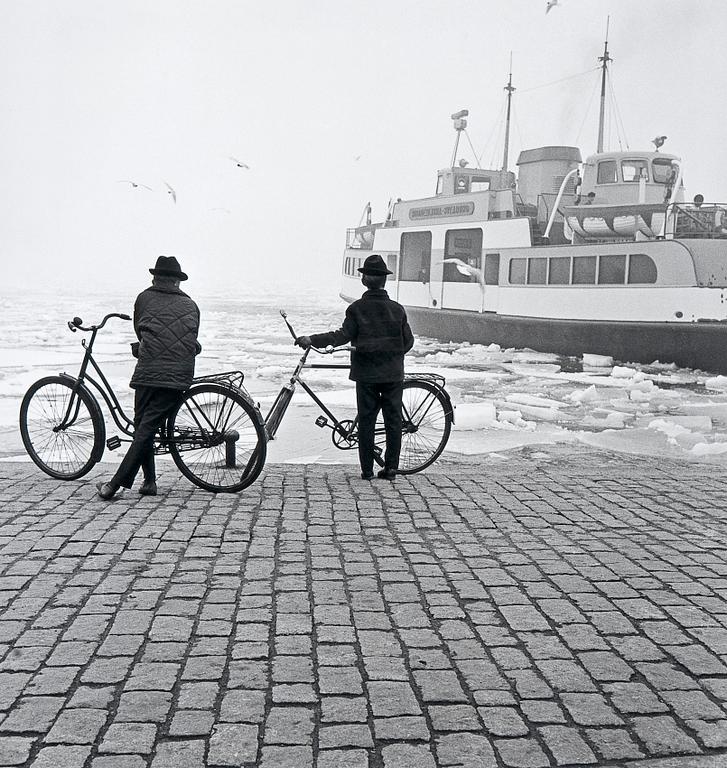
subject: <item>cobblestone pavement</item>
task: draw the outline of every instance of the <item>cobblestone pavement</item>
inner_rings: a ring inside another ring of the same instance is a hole
[[[539,459],[521,453],[501,463],[448,467],[391,483],[361,481],[351,467],[269,466],[259,482],[239,495],[211,495],[192,487],[170,468],[161,479],[167,490],[155,499],[131,493],[108,505],[95,498],[94,479],[67,483],[51,480],[27,464],[0,464],[0,765],[45,768],[195,768],[199,766],[260,766],[264,768],[544,768],[548,766],[630,766],[642,768],[725,768],[727,760],[727,480],[708,466],[675,464],[597,453]]]

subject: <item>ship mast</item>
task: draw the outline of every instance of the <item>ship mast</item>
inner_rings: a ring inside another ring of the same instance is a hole
[[[505,132],[504,149],[502,169],[500,170],[507,171],[508,169],[509,137],[510,132],[511,108],[512,93],[517,89],[512,86],[512,51],[510,54],[510,66],[509,79],[508,83],[504,88],[507,93],[507,107]]]
[[[607,69],[608,63],[613,60],[609,57],[608,46],[608,32],[610,17],[607,18],[606,39],[604,45],[604,51],[603,56],[597,58],[602,64],[600,104],[599,123],[598,135],[597,152],[601,153],[603,149],[604,119],[605,115],[606,84]]]

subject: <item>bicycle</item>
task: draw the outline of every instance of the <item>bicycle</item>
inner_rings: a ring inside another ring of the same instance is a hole
[[[326,415],[316,418],[317,426],[331,428],[333,444],[346,451],[358,447],[358,419],[339,420],[301,377],[311,349],[303,353],[288,383],[282,387],[265,419],[243,385],[244,375],[241,371],[230,371],[195,378],[159,433],[155,446],[156,453],[170,453],[181,473],[200,488],[214,492],[239,492],[257,480],[266,460],[268,439],[273,441],[298,383]],[[113,451],[133,438],[133,421],[126,415],[114,391],[93,356],[93,346],[97,335],[111,317],[129,321],[130,316],[111,312],[99,324],[86,327],[78,316],[67,323],[71,332],[91,332],[90,342],[82,341],[85,352],[77,377],[64,373],[39,379],[26,392],[20,408],[20,427],[23,443],[30,457],[41,470],[55,479],[72,480],[84,476],[101,460],[105,447]],[[406,377],[404,382],[402,451],[399,472],[406,475],[426,469],[443,453],[454,420],[453,408],[442,376],[424,373]],[[115,436],[106,439],[106,425],[96,392],[101,396],[113,420],[126,438]],[[386,433],[380,420],[376,426],[375,460],[382,466]],[[310,368],[349,369],[347,364],[307,364]],[[295,339],[285,311],[280,312]],[[97,374],[98,380],[88,372],[89,367]]]
[[[41,470],[55,479],[72,480],[84,476],[101,460],[105,447],[114,450],[133,438],[133,421],[124,411],[115,393],[93,355],[93,346],[98,333],[112,317],[131,321],[129,315],[110,313],[98,324],[85,327],[80,317],[67,322],[70,331],[91,332],[90,341],[82,340],[85,353],[77,377],[62,373],[37,380],[26,392],[20,408],[20,430],[23,443],[30,457]],[[236,492],[250,485],[260,474],[266,458],[267,440],[262,416],[242,384],[245,375],[239,371],[229,371],[209,376],[197,377],[170,414],[155,443],[155,453],[169,453],[182,474],[199,487],[214,492]],[[127,438],[115,436],[106,439],[106,426],[97,393],[106,405],[116,426]],[[98,380],[89,373],[89,367],[97,374]]]
[[[442,376],[432,373],[419,373],[405,376],[403,387],[402,406],[402,445],[398,473],[403,475],[419,472],[433,464],[443,451],[449,438],[454,419],[454,410]],[[352,347],[321,350],[310,347],[304,351],[288,383],[282,387],[265,419],[265,423],[268,439],[273,440],[298,384],[308,394],[325,415],[318,416],[315,422],[318,427],[331,429],[332,442],[338,449],[351,450],[358,448],[358,418],[339,420],[302,377],[303,368],[349,370],[350,364],[336,364],[307,363],[311,350],[321,354],[332,354],[351,351]],[[383,467],[386,438],[382,417],[380,413],[375,429],[375,440],[374,457],[377,464]],[[298,337],[288,320],[286,312],[281,309],[280,313],[294,340]]]

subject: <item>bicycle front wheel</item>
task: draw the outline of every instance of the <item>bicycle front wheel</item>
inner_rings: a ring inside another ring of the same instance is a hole
[[[427,468],[441,455],[449,438],[453,421],[451,407],[439,388],[426,381],[418,380],[408,380],[403,383],[402,404],[402,441],[398,474],[412,474]],[[380,415],[376,427],[375,439],[378,449],[375,458],[378,464],[383,465],[386,438],[382,415]]]
[[[75,380],[58,376],[44,378],[34,383],[24,396],[20,411],[20,430],[24,447],[35,464],[48,475],[57,479],[68,480],[78,479],[84,475],[95,465],[102,455],[105,437],[105,426],[99,404],[85,388],[80,388],[74,393]]]
[[[267,444],[262,418],[256,408],[237,391],[218,384],[205,384],[192,387],[186,392],[178,408],[170,417],[167,427],[167,440],[170,452],[181,473],[199,487],[212,492],[237,492],[252,484],[258,477],[265,463]]]

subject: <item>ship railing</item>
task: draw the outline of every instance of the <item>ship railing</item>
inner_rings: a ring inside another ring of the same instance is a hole
[[[676,238],[727,239],[727,203],[710,203],[704,202],[699,204],[691,203],[674,203],[668,206],[666,232]]]

